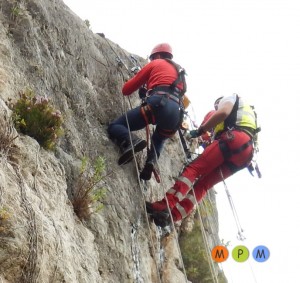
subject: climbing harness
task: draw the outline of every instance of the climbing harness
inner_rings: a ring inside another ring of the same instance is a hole
[[[226,141],[220,138],[219,143],[219,147],[223,155],[223,157],[226,162],[226,164],[233,173],[234,173],[246,167],[249,163],[253,156],[253,152],[251,155],[244,165],[240,166],[238,166],[228,160],[234,155],[238,154],[242,152],[249,147],[253,145],[253,143],[252,139],[240,146],[239,148],[235,149],[230,149]],[[234,133],[230,130],[229,130],[225,133],[228,141],[234,139]]]
[[[144,86],[139,90],[139,94],[142,99],[142,108],[145,108],[145,105],[147,105],[146,98],[152,95],[160,95],[163,97],[160,101],[160,105],[163,106],[166,104],[169,99],[174,101],[179,104],[180,110],[180,117],[179,122],[175,129],[169,130],[167,129],[157,128],[157,131],[162,135],[168,138],[173,136],[180,127],[182,123],[184,112],[183,99],[182,101],[183,96],[186,91],[185,70],[173,61],[169,59],[164,59],[168,62],[174,66],[177,72],[178,76],[171,85],[160,85],[148,90]],[[148,127],[148,123],[154,119],[148,118],[154,114],[150,114],[151,108],[149,109],[142,109],[142,113]],[[182,89],[180,89],[176,86],[180,83],[182,83]],[[149,112],[146,111],[149,110]]]
[[[162,97],[159,104],[162,106],[166,105],[169,99],[174,101],[179,104],[180,108],[180,117],[179,122],[175,129],[164,129],[158,126],[156,126],[157,132],[161,135],[168,138],[172,137],[180,127],[182,122],[184,109],[183,106],[182,98],[186,90],[186,84],[184,74],[185,76],[185,71],[176,63],[169,59],[164,59],[168,62],[173,65],[176,69],[178,76],[171,85],[160,85],[148,90],[144,84],[139,90],[139,95],[142,100],[141,109],[141,113],[146,125],[147,146],[148,154],[150,150],[149,142],[150,136],[149,124],[155,125],[156,124],[155,117],[152,111],[151,106],[147,104],[147,98],[153,95],[161,95]],[[157,182],[161,182],[160,181],[159,173],[155,169],[153,165],[153,170],[154,176]],[[182,83],[183,89],[180,89],[176,86],[180,83]],[[137,63],[137,61],[132,55],[131,58],[133,62]]]

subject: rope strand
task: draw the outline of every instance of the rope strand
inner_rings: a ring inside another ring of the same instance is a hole
[[[244,241],[246,238],[243,234],[244,231],[243,230],[240,223],[237,212],[236,211],[233,201],[232,196],[231,196],[225,181],[222,171],[220,167],[220,173],[224,186],[226,192],[230,205],[232,211],[236,224],[238,231],[238,233],[237,238],[242,241]]]

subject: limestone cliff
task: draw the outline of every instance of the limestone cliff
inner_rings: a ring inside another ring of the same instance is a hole
[[[115,59],[122,58],[128,67],[133,67],[128,52],[102,35],[96,34],[60,0],[1,0],[0,5],[0,152],[0,211],[5,211],[7,217],[0,217],[0,281],[8,283],[17,282],[115,283],[138,282],[186,282],[174,234],[166,235],[162,238],[162,234],[153,223],[147,221],[143,204],[145,199],[152,200],[160,198],[171,185],[181,169],[185,160],[177,136],[168,142],[161,157],[160,165],[163,182],[159,185],[153,179],[149,182],[147,190],[141,189],[137,181],[137,173],[133,163],[121,167],[117,166],[118,149],[107,137],[106,129],[109,122],[131,107],[140,104],[137,94],[126,100],[120,92],[127,71]],[[36,94],[48,97],[64,117],[64,134],[59,140],[57,148],[54,152],[42,149],[34,138],[17,133],[10,119],[12,113],[6,104],[9,99],[16,100],[18,93],[27,88],[32,89]],[[90,221],[82,221],[75,215],[69,197],[77,177],[80,160],[84,157],[94,158],[98,156],[104,157],[110,174],[105,181],[107,192],[104,208],[91,216]],[[142,166],[146,153],[137,155],[138,165]],[[217,228],[212,232],[216,238],[210,238],[213,245],[217,240]],[[145,60],[136,56],[143,65]],[[139,131],[140,136],[146,135],[144,131]],[[9,147],[1,146],[10,142]]]

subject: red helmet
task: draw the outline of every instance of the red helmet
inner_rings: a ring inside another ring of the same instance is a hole
[[[169,53],[171,55],[171,59],[173,58],[172,49],[172,47],[167,43],[161,43],[157,45],[152,49],[150,56],[150,59],[154,54],[162,52],[167,53]]]

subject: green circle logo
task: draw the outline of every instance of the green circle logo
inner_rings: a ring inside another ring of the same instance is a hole
[[[244,246],[236,246],[232,251],[232,256],[235,261],[240,262],[245,262],[249,257],[249,250]]]

